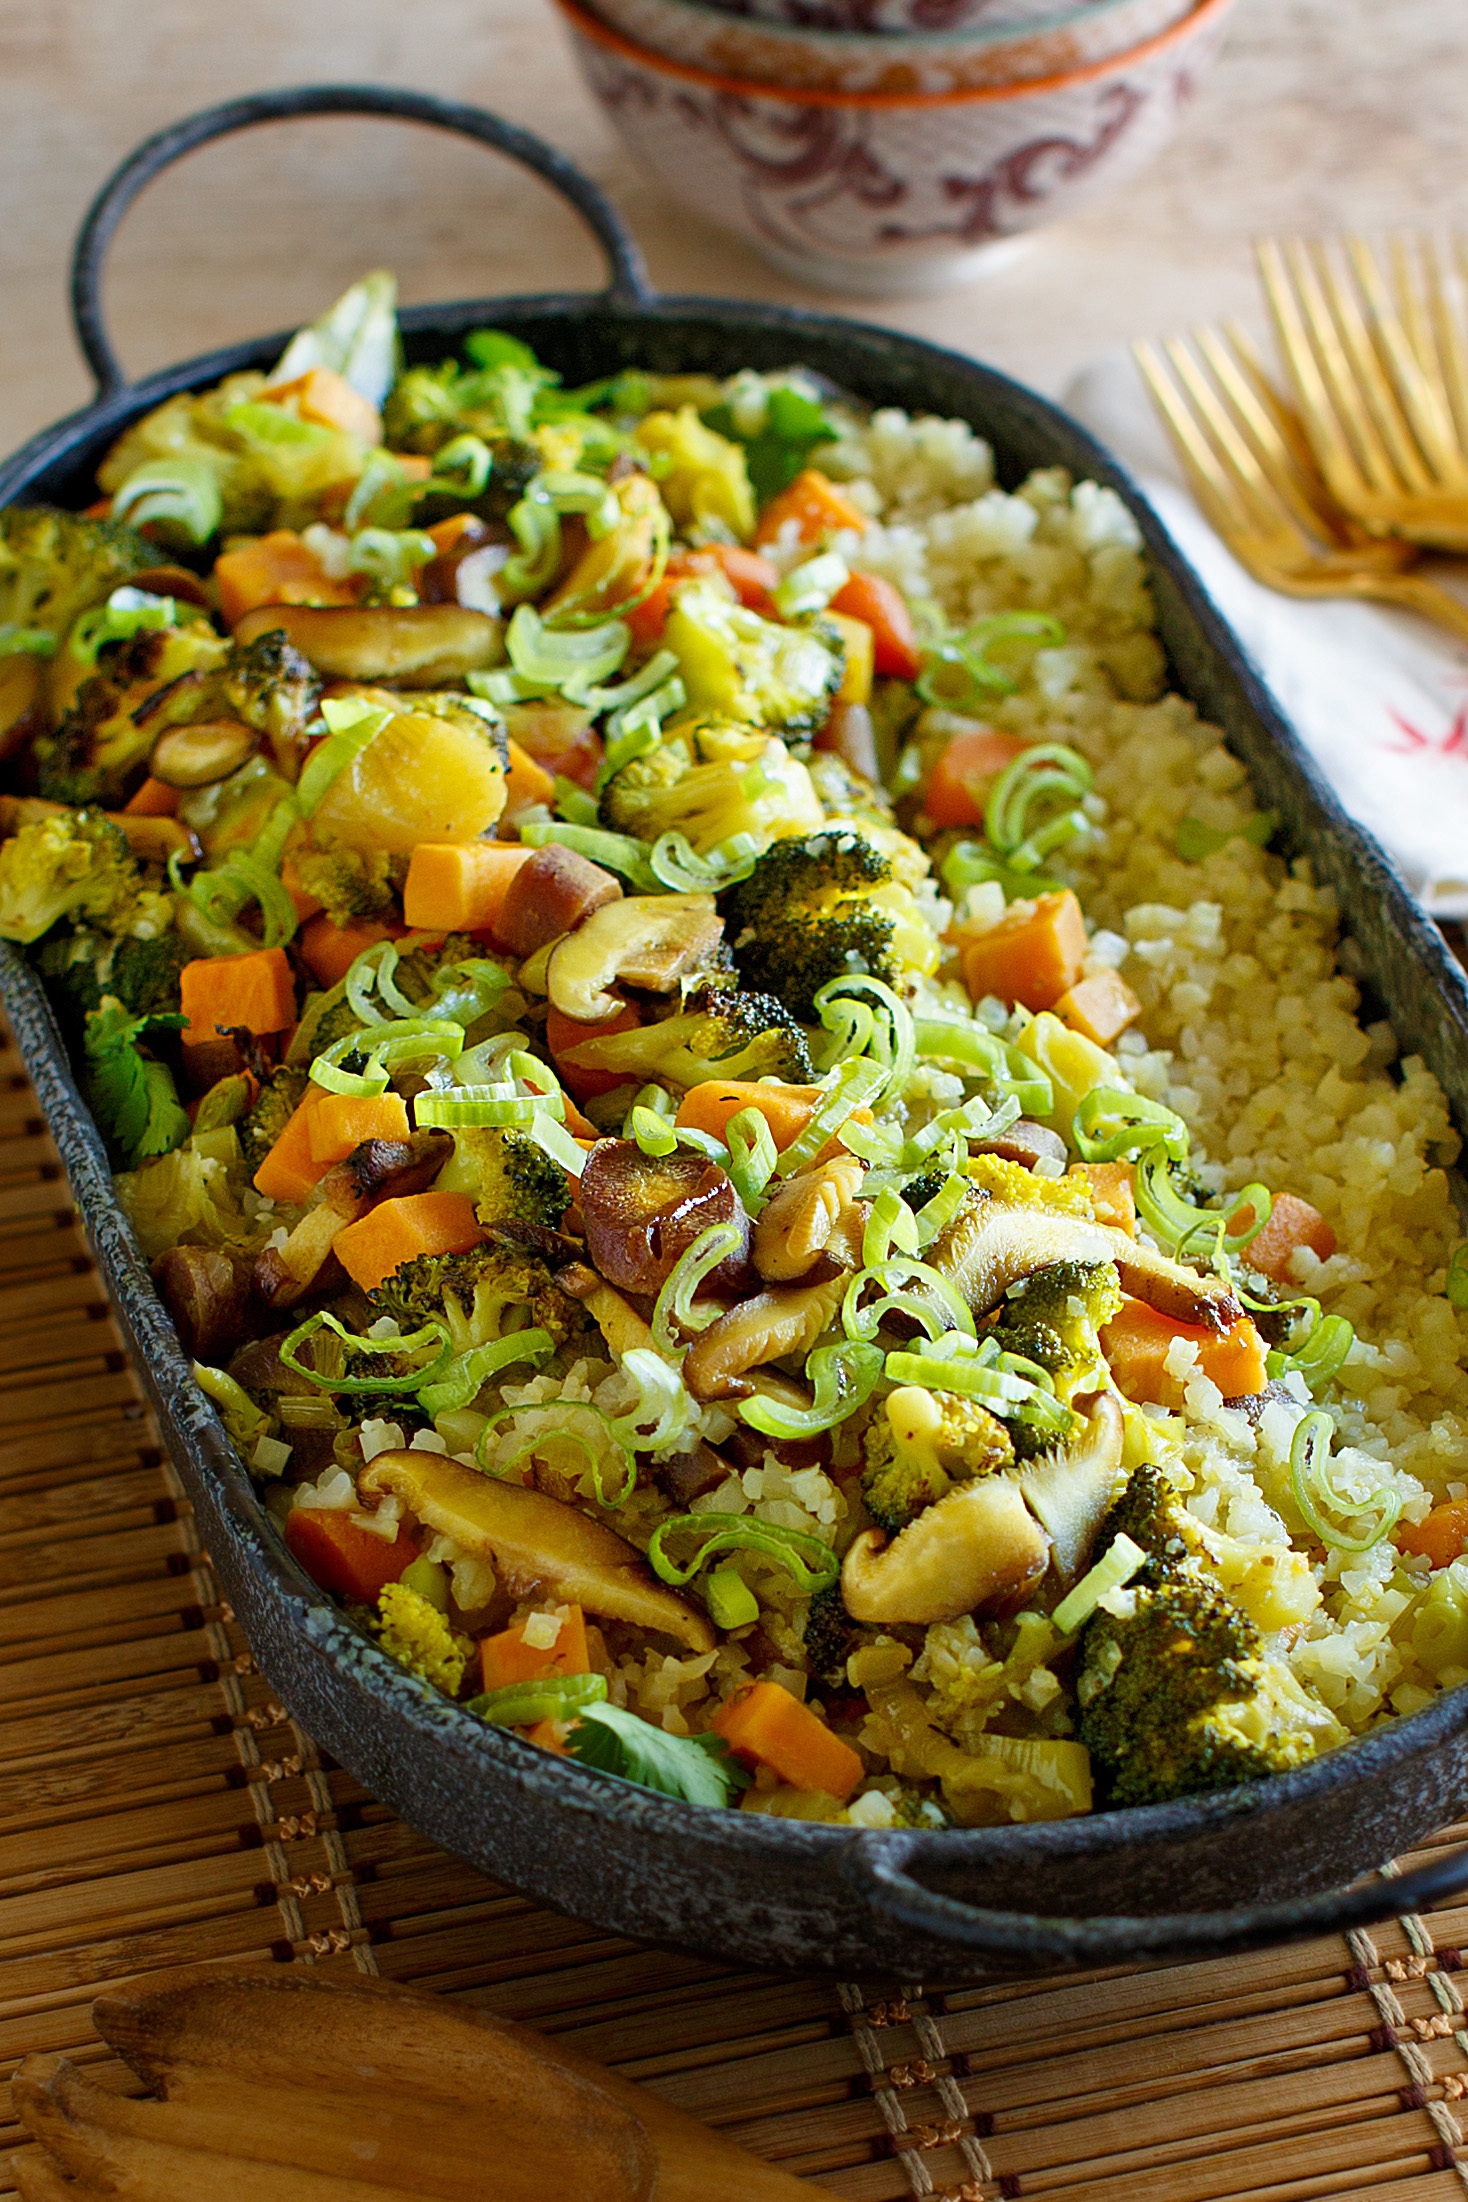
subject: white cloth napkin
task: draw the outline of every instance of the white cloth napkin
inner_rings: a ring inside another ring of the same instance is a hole
[[[1468,646],[1415,614],[1342,599],[1302,601],[1268,591],[1244,572],[1206,522],[1190,495],[1131,354],[1115,352],[1081,372],[1062,401],[1134,475],[1350,814],[1380,841],[1425,907],[1437,917],[1468,917]],[[1432,575],[1461,595],[1468,589],[1468,564],[1434,560]]]

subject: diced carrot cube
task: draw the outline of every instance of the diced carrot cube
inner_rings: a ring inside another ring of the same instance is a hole
[[[298,533],[282,528],[221,554],[213,570],[225,623],[233,628],[250,610],[271,604],[348,605],[357,602],[358,590],[353,580],[332,578]]]
[[[1329,1259],[1337,1249],[1337,1236],[1321,1212],[1296,1195],[1286,1192],[1275,1195],[1267,1221],[1240,1258],[1250,1267],[1284,1286],[1298,1283],[1291,1266],[1291,1256],[1298,1247],[1306,1246],[1321,1260]],[[1244,1228],[1251,1219],[1245,1210],[1237,1221]]]
[[[1069,1027],[1097,1045],[1106,1047],[1140,1015],[1142,1005],[1131,989],[1114,971],[1106,970],[1080,980],[1054,1003],[1055,1012]]]
[[[386,1540],[338,1509],[296,1507],[287,1516],[285,1530],[286,1545],[314,1580],[333,1595],[353,1603],[373,1605],[386,1586],[399,1580],[417,1557],[417,1544],[404,1526],[393,1541]]]
[[[845,648],[843,675],[833,701],[837,703],[867,703],[871,697],[874,673],[874,642],[871,628],[859,619],[828,611],[825,621],[839,632]]]
[[[485,840],[457,844],[421,842],[412,851],[403,894],[404,914],[409,927],[439,932],[492,930],[516,873],[535,852],[517,844]]]
[[[1433,1508],[1420,1523],[1406,1523],[1399,1528],[1395,1540],[1399,1550],[1428,1557],[1434,1570],[1448,1566],[1468,1549],[1468,1500],[1446,1501]]]
[[[295,988],[289,960],[279,947],[230,956],[196,959],[184,965],[180,975],[182,1009],[189,1020],[183,1038],[190,1044],[210,1043],[220,1036],[220,1029],[243,1028],[260,1037],[284,1031],[296,1022]]]
[[[402,1265],[418,1256],[466,1252],[485,1237],[469,1197],[458,1192],[432,1191],[385,1200],[336,1234],[332,1248],[350,1278],[365,1291],[373,1290]]]
[[[965,983],[976,1002],[989,994],[1037,1013],[1051,1008],[1079,979],[1087,944],[1084,919],[1077,897],[1067,888],[1029,901],[1012,902],[997,925],[967,942],[960,954]]]
[[[828,610],[866,623],[873,636],[874,668],[878,675],[913,680],[921,669],[922,659],[912,614],[902,593],[895,584],[876,574],[855,570],[839,592],[832,599]]]
[[[732,1697],[716,1714],[711,1725],[736,1755],[747,1762],[767,1765],[792,1787],[808,1791],[822,1791],[844,1803],[864,1776],[861,1756],[832,1733],[811,1709],[777,1683],[760,1681]]]
[[[405,1141],[411,1130],[406,1102],[398,1095],[389,1091],[376,1096],[357,1096],[327,1092],[311,1113],[307,1127],[312,1161],[323,1169],[349,1156],[360,1145],[369,1140]]]
[[[294,397],[299,419],[351,433],[369,446],[382,441],[382,420],[377,408],[336,371],[318,366],[287,383],[274,385],[261,393],[261,400],[277,404]]]
[[[125,815],[133,817],[176,817],[181,799],[181,790],[150,776],[143,783],[123,807]]]
[[[311,1118],[327,1096],[322,1088],[311,1083],[255,1172],[253,1182],[257,1191],[267,1199],[292,1205],[303,1205],[317,1185],[327,1165],[315,1162],[311,1146]]]
[[[522,1731],[526,1740],[540,1747],[561,1755],[567,1755],[567,1739],[573,1723],[556,1716],[548,1716]]]
[[[839,532],[850,530],[863,534],[869,524],[866,514],[837,488],[831,480],[817,469],[807,468],[769,501],[760,514],[754,537],[756,549],[778,541],[789,527],[798,541],[814,545]]]
[[[554,1608],[561,1624],[553,1645],[541,1647],[525,1642],[525,1631],[530,1622],[481,1640],[480,1647],[484,1690],[488,1691],[553,1675],[581,1675],[590,1671],[588,1643],[583,1608],[572,1603]]]
[[[578,1101],[583,1103],[628,1082],[628,1073],[578,1065],[568,1059],[572,1051],[585,1042],[638,1029],[642,1021],[636,1009],[629,1005],[611,1018],[595,1022],[571,1019],[552,1005],[547,1019],[546,1044],[564,1084]]]
[[[1019,736],[973,721],[952,734],[935,762],[923,800],[923,809],[934,827],[982,826],[988,794],[1001,773],[1029,746]]]
[[[509,768],[507,776],[505,812],[500,825],[514,815],[535,804],[550,805],[555,797],[555,777],[524,750],[513,738],[508,741]]]
[[[383,941],[401,938],[409,928],[402,925],[377,920],[357,919],[345,926],[337,925],[324,911],[305,922],[297,940],[301,954],[322,989],[329,989],[339,982],[364,950]]]
[[[1097,1220],[1104,1225],[1121,1230],[1129,1236],[1135,1236],[1136,1218],[1132,1164],[1121,1161],[1101,1163],[1079,1163],[1071,1166],[1068,1175],[1082,1180],[1089,1186]]]
[[[1267,1380],[1264,1344],[1251,1320],[1243,1316],[1224,1334],[1176,1321],[1143,1302],[1127,1298],[1117,1316],[1100,1333],[1102,1348],[1119,1388],[1130,1400],[1176,1409],[1182,1407],[1187,1376],[1167,1367],[1168,1356],[1176,1340],[1190,1341],[1198,1348],[1194,1367],[1213,1382],[1226,1399],[1261,1393]]]

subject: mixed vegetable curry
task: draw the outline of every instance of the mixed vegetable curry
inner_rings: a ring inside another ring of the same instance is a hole
[[[130,427],[100,466],[95,508],[0,513],[0,934],[28,947],[64,1020],[135,1229],[188,1354],[297,1559],[413,1676],[551,1751],[691,1800],[876,1825],[1039,1819],[1230,1783],[1300,1763],[1346,1733],[1281,1654],[1321,1598],[1311,1549],[1363,1529],[1363,1505],[1331,1486],[1329,1418],[1310,1404],[1350,1349],[1350,1327],[1299,1293],[1295,1251],[1332,1252],[1326,1219],[1282,1186],[1220,1197],[1192,1174],[1182,1118],[1133,1089],[1118,1045],[1139,1005],[1062,873],[1103,814],[1078,751],[994,729],[984,712],[1060,634],[1048,614],[1006,612],[956,631],[862,561],[871,505],[820,465],[850,414],[804,373],[617,377],[571,390],[512,336],[486,328],[442,363],[402,366],[390,278],[375,276],[294,341],[277,367],[171,400]],[[1197,1383],[1246,1419],[1293,1401],[1292,1475],[1305,1534],[1243,1564],[1188,1511],[1164,1425]],[[953,1721],[933,1684],[960,1637],[986,1680]]]

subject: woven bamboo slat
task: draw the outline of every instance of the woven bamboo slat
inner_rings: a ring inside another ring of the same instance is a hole
[[[563,2036],[846,2202],[989,2202],[1006,2195],[1074,2202],[1300,2202],[1359,2195],[1377,2202],[1444,2202],[1468,2188],[1468,2149],[1456,2106],[1468,2096],[1468,2028],[1460,1987],[1468,1908],[1237,1959],[992,1986],[939,1982],[893,1990],[761,1974],[634,1945],[551,1913],[438,1852],[317,1751],[267,1690],[199,1547],[189,1507],[146,1414],[13,1046],[0,1032],[0,2061],[6,2078],[25,2053],[56,2050],[125,2078],[90,2026],[89,2004],[103,1985],[178,1963],[354,1968],[475,2001]],[[15,2193],[7,2157],[19,2133],[0,2104],[0,2198]]]

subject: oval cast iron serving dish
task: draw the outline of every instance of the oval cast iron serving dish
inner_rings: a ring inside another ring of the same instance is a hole
[[[1034,1826],[972,1831],[862,1832],[690,1806],[592,1772],[485,1725],[407,1674],[333,1608],[285,1549],[191,1372],[115,1197],[108,1165],[39,983],[16,948],[0,943],[0,990],[126,1333],[223,1583],[270,1684],[335,1756],[417,1828],[501,1880],[616,1932],[757,1964],[919,1977],[1029,1972],[1174,1954],[1200,1956],[1349,1926],[1424,1905],[1468,1883],[1465,1851],[1398,1879],[1345,1886],[1452,1818],[1468,1792],[1468,1685],[1307,1767],[1267,1783],[1157,1806]],[[1258,796],[1330,884],[1405,1049],[1422,1053],[1468,1127],[1468,992],[1463,975],[1376,846],[1347,819],[1136,487],[1077,425],[1041,398],[972,360],[872,326],[753,303],[655,297],[635,247],[601,193],[550,147],[484,112],[415,93],[331,85],[267,93],[204,111],[151,139],[111,177],[84,222],[73,265],[74,319],[100,391],[91,407],[41,434],[0,468],[0,504],[39,498],[78,508],[92,501],[94,467],[120,430],[163,399],[278,357],[284,334],[209,354],[129,385],[109,345],[98,304],[105,249],[130,201],[163,167],[206,142],[264,122],[336,113],[407,119],[469,136],[531,167],[579,209],[603,247],[612,273],[605,293],[463,302],[410,309],[401,318],[410,359],[436,360],[485,321],[514,330],[575,384],[632,365],[720,373],[801,363],[866,400],[967,418],[993,446],[1002,482],[1055,463],[1118,489],[1143,528],[1173,678],[1248,765]]]

